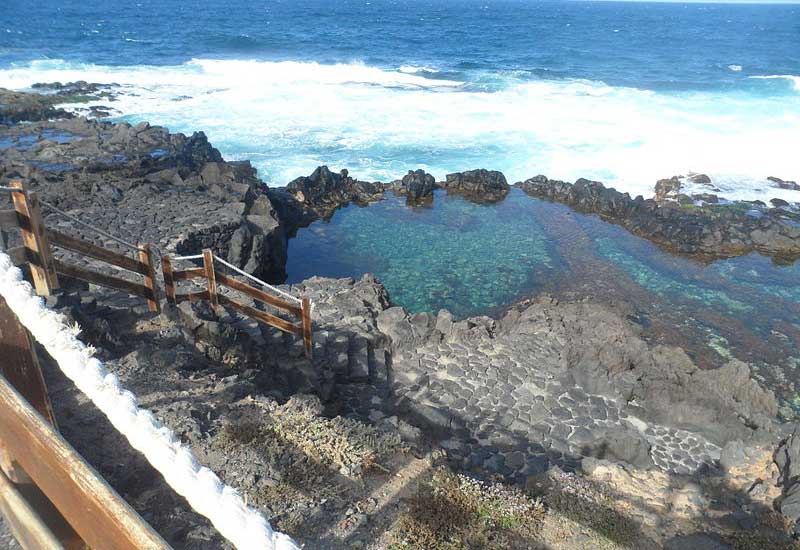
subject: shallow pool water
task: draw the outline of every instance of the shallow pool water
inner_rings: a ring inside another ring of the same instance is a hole
[[[698,363],[711,367],[734,357],[765,367],[758,372],[783,394],[798,393],[795,384],[800,363],[800,262],[783,267],[758,254],[706,263],[671,254],[621,228],[593,216],[581,215],[562,205],[534,199],[513,188],[506,200],[485,206],[437,190],[432,206],[407,206],[404,199],[393,196],[367,207],[349,206],[336,212],[329,221],[319,221],[300,231],[289,243],[288,282],[296,282],[314,275],[342,277],[372,273],[388,288],[392,301],[414,312],[447,309],[459,318],[480,314],[495,315],[520,298],[543,292],[566,298],[590,298],[624,305],[643,326],[652,342],[682,345]]]
[[[439,193],[431,207],[407,207],[403,199],[393,198],[365,207],[352,206],[337,212],[329,222],[318,222],[303,230],[291,241],[288,270],[291,282],[317,274],[339,277],[373,273],[387,286],[394,301],[413,311],[435,311],[445,308],[462,317],[500,308],[541,285],[554,275],[557,260],[550,249],[546,235],[535,218],[526,213],[524,201],[508,200],[493,206],[479,205]]]

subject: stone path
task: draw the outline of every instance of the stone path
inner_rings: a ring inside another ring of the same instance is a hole
[[[540,336],[483,338],[476,332],[461,341],[430,341],[419,347],[404,350],[393,357],[394,392],[404,397],[407,409],[436,423],[435,410],[441,413],[441,427],[445,429],[443,444],[453,462],[469,470],[484,470],[522,481],[529,475],[543,471],[552,463],[575,469],[585,455],[621,459],[639,466],[656,466],[664,471],[688,474],[719,459],[720,448],[698,434],[646,423],[635,415],[636,407],[604,396],[586,392],[577,384],[564,382],[560,351],[564,344],[543,331]]]

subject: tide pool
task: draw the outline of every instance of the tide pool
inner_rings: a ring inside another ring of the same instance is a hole
[[[666,252],[655,245],[597,217],[577,213],[564,206],[529,197],[515,188],[504,201],[490,205],[476,204],[438,189],[430,206],[408,206],[403,198],[393,196],[367,207],[349,206],[338,210],[330,220],[314,222],[289,241],[288,282],[297,282],[314,275],[356,278],[371,272],[386,286],[394,303],[414,312],[433,312],[445,307],[459,318],[481,314],[498,315],[520,298],[546,293],[567,299],[584,299],[624,306],[644,328],[646,336],[655,343],[681,345],[701,365],[714,367],[736,357],[762,367],[771,387],[784,394],[796,394],[794,369],[800,364],[800,290],[800,263],[780,266],[757,254],[705,263]]]

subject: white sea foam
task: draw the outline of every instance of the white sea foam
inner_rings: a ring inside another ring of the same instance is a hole
[[[315,63],[196,59],[178,66],[107,67],[46,60],[0,71],[0,87],[23,89],[36,82],[81,80],[120,83],[122,94],[112,105],[132,121],[147,120],[180,131],[204,130],[228,159],[251,159],[265,179],[279,186],[323,163],[337,169],[346,168],[362,179],[393,180],[412,168],[423,167],[439,178],[452,171],[480,167],[502,170],[511,182],[542,173],[565,181],[588,176],[632,193],[652,196],[656,179],[695,171],[709,174],[726,197],[768,200],[774,197],[800,202],[800,192],[774,189],[765,181],[769,175],[800,181],[800,164],[796,159],[796,137],[800,132],[800,102],[790,96],[766,96],[702,92],[671,94],[611,86],[599,82],[568,80],[527,81],[500,75],[501,91],[477,91],[459,82],[398,70],[385,70],[360,64],[321,65]]]
[[[728,69],[734,72],[741,72],[743,68],[741,65],[732,64],[727,66]]]
[[[782,79],[789,80],[792,84],[795,90],[800,91],[800,76],[792,75],[765,75],[761,76],[751,76],[748,78],[755,79],[765,79],[769,80],[774,79]]]
[[[425,66],[403,65],[398,68],[399,72],[410,74],[425,73],[429,73],[434,74],[440,72],[436,69]]]

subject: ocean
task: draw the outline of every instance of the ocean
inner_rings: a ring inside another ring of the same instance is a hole
[[[37,82],[82,80],[120,84],[118,101],[113,102],[115,120],[149,121],[183,133],[203,129],[227,159],[250,159],[268,184],[279,186],[324,164],[367,180],[389,181],[420,167],[441,178],[449,172],[480,167],[502,170],[511,183],[539,174],[566,180],[587,176],[631,193],[652,196],[655,180],[692,171],[708,174],[726,198],[800,201],[800,192],[776,189],[765,178],[800,179],[800,5],[757,5],[509,0],[354,0],[251,1],[143,0],[136,2],[65,0],[4,0],[0,16],[0,86],[22,90]]]

